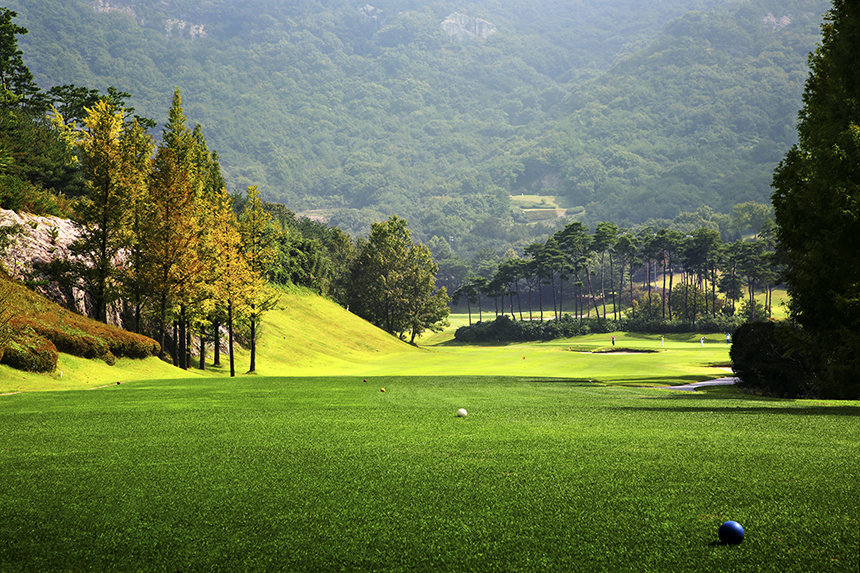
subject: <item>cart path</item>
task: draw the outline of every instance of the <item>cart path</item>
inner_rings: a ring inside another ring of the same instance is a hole
[[[701,382],[675,386],[663,387],[658,389],[665,389],[685,391],[694,391],[700,387],[722,385],[730,385],[738,383],[740,378],[734,377],[726,377],[722,378]]]

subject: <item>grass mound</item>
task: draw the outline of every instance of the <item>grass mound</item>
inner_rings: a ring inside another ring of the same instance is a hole
[[[3,307],[0,311],[0,328],[6,329],[8,335],[0,337],[0,362],[17,369],[35,372],[51,372],[56,368],[59,352],[87,358],[98,358],[111,365],[120,357],[141,358],[156,355],[160,349],[158,343],[150,338],[92,320],[69,311],[0,274],[0,297]]]

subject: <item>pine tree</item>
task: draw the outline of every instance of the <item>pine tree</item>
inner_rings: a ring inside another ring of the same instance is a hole
[[[835,396],[860,398],[860,276],[860,121],[860,68],[857,64],[857,50],[860,45],[860,2],[835,0],[822,28],[822,43],[810,57],[810,75],[807,81],[798,123],[798,143],[788,153],[775,171],[773,200],[778,242],[785,255],[788,266],[785,275],[792,317],[803,329],[804,347],[815,359],[817,375],[823,393]]]
[[[17,35],[27,34],[28,30],[13,23],[12,20],[17,17],[17,13],[7,8],[0,8],[0,109],[15,109],[27,111],[33,114],[39,114],[47,109],[47,103],[34,81],[33,75],[23,61],[23,52],[18,49]]]

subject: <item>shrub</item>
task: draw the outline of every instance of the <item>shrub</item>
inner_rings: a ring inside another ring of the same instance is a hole
[[[734,372],[740,379],[739,387],[764,394],[784,398],[809,398],[818,394],[816,384],[807,357],[796,349],[800,333],[786,323],[764,322],[746,323],[735,331],[730,352]]]
[[[706,317],[699,320],[694,324],[678,320],[670,321],[644,318],[612,320],[593,318],[579,319],[566,314],[558,321],[515,321],[507,315],[501,315],[494,320],[461,327],[455,333],[455,339],[463,343],[482,342],[523,342],[567,338],[589,334],[604,333],[619,331],[659,334],[698,332],[705,333],[733,333],[743,322],[743,318],[720,315],[714,318]]]
[[[65,330],[61,328],[53,327],[37,323],[31,326],[38,334],[52,341],[56,347],[58,351],[69,354],[86,358],[94,358],[101,357],[109,351],[107,344],[103,340],[77,329]]]
[[[8,343],[3,353],[1,362],[13,368],[33,372],[52,372],[56,368],[58,356],[57,348],[49,339],[36,335],[21,337]]]

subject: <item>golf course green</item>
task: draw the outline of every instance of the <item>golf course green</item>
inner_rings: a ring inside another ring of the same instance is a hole
[[[269,315],[255,375],[225,377],[224,368],[185,372],[155,362],[122,360],[114,367],[62,356],[63,373],[37,379],[0,369],[0,398],[0,571],[857,571],[860,555],[860,406],[849,402],[766,399],[723,386],[688,392],[660,388],[728,375],[728,348],[720,335],[660,337],[617,333],[614,348],[608,335],[530,344],[463,346],[452,341],[452,330],[427,337],[417,349],[380,334],[319,298],[289,297],[283,309]],[[740,545],[721,545],[717,528],[728,519],[742,523],[747,536]]]

